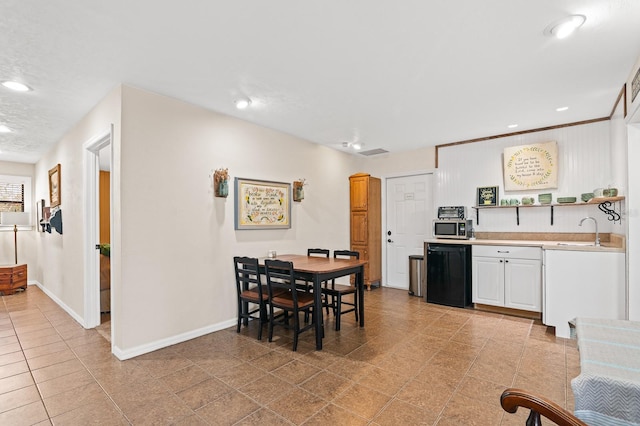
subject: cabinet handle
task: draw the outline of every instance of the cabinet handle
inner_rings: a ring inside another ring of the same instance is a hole
[[[499,263],[503,263],[503,262],[502,258],[499,262]]]
[[[503,251],[499,250],[496,252],[501,253],[510,253],[510,251],[506,250],[508,251]]]
[[[505,259],[505,263],[508,263],[510,261],[506,260]]]

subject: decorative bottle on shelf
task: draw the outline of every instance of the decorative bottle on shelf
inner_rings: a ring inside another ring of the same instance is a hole
[[[228,180],[225,179],[220,181],[218,187],[218,196],[221,197],[227,197],[229,192],[228,184]]]

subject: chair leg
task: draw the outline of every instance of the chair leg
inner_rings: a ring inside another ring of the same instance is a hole
[[[272,306],[270,304],[270,311],[269,309],[270,314],[269,318],[268,335],[268,341],[271,342],[272,342],[273,333],[274,317],[274,310]]]
[[[265,316],[265,309],[264,303],[260,303],[259,316],[259,321],[258,340],[261,340],[262,336],[262,329],[264,324]]]
[[[353,294],[354,305],[354,309],[355,317],[356,322],[358,322],[359,317],[358,310],[358,296],[357,292]]]
[[[293,347],[293,351],[297,351],[298,338],[300,331],[298,314],[299,313],[294,311],[294,336]]]
[[[327,317],[329,313],[329,295],[325,293],[325,294],[323,295],[324,299],[325,310]],[[324,288],[326,289],[328,288],[328,284],[325,282]],[[333,298],[332,301],[331,303],[333,303]]]
[[[237,329],[237,333],[240,333],[242,320],[243,319],[242,304],[242,303],[239,299],[238,301],[238,316]]]
[[[249,318],[248,311],[249,313],[249,303],[247,302],[242,302],[243,322],[243,323],[246,328],[248,326]]]
[[[336,296],[337,301],[336,302],[336,306],[335,325],[335,330],[338,331],[340,330],[341,308],[341,293]]]

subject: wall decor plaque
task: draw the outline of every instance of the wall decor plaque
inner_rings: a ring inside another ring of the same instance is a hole
[[[49,170],[49,184],[50,206],[55,207],[61,205],[61,165],[57,164],[55,167]]]
[[[505,191],[509,191],[552,188],[557,188],[558,174],[557,170],[558,154],[557,141],[505,148],[503,153],[504,179]]]
[[[286,183],[235,178],[235,229],[239,230],[250,229],[276,229],[291,228],[291,184]]]
[[[498,186],[491,186],[489,187],[477,187],[477,206],[498,206]]]

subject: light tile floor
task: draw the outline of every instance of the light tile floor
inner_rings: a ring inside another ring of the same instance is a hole
[[[546,327],[524,319],[428,304],[404,291],[382,288],[365,293],[366,328],[358,328],[352,315],[343,315],[341,332],[334,332],[332,316],[327,323],[323,352],[314,351],[312,330],[302,335],[298,352],[291,352],[291,339],[279,329],[275,342],[256,341],[257,321],[237,335],[234,327],[122,362],[110,354],[110,344],[95,330],[85,330],[38,288],[31,285],[26,292],[2,297],[0,308],[0,425],[172,424],[185,425],[225,424],[386,425],[408,424],[445,425],[523,425],[528,414],[522,409],[514,415],[503,412],[498,398],[506,387],[518,387],[540,393],[571,410],[574,404],[569,381],[579,373],[579,356],[574,341],[555,338]]]

